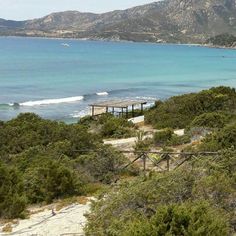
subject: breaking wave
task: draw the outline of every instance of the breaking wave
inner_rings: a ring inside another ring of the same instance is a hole
[[[99,92],[97,93],[96,94],[96,95],[101,96],[106,96],[110,94],[107,92]]]
[[[75,97],[60,98],[56,99],[46,99],[34,101],[28,101],[20,103],[16,103],[2,104],[3,105],[7,105],[13,107],[22,106],[26,106],[30,107],[37,106],[48,105],[64,103],[70,103],[80,101],[84,99],[84,97],[82,96],[77,96]]]
[[[70,103],[77,102],[83,100],[84,100],[85,97],[102,96],[107,96],[110,94],[107,92],[96,92],[98,93],[83,95],[85,96],[77,96],[64,98],[48,99],[39,100],[33,101],[29,101],[18,103],[19,102],[4,104],[0,104],[0,107],[5,107],[5,108],[10,106],[11,107],[18,107],[22,106],[29,107],[38,106],[49,105],[65,103]]]

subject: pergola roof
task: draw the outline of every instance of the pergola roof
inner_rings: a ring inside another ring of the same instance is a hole
[[[141,100],[112,100],[108,101],[104,101],[97,103],[89,105],[92,107],[96,107],[111,108],[126,108],[130,106],[141,105],[147,104],[147,101]]]

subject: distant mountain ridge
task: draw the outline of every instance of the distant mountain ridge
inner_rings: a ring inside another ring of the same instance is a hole
[[[114,11],[102,14],[84,13],[76,11],[70,11],[54,13],[39,19],[23,21],[7,21],[0,18],[0,35],[36,36],[51,37],[63,37],[116,40],[144,41],[157,42],[204,43],[208,39],[214,36],[227,33],[228,34],[236,35],[236,0],[165,0],[124,10]]]

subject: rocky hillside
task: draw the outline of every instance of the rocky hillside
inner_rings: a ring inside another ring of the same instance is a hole
[[[211,45],[216,46],[225,47],[236,48],[236,37],[234,35],[228,34],[220,34],[222,35],[218,35],[209,39],[208,39],[207,43]]]
[[[226,33],[236,35],[236,0],[165,0],[121,11],[115,11],[102,14],[82,13],[75,11],[70,11],[58,13],[54,13],[43,18],[21,22],[8,21],[0,20],[0,34],[34,36],[65,37],[118,40],[146,41],[155,42],[170,42],[193,43],[202,43],[214,36]]]

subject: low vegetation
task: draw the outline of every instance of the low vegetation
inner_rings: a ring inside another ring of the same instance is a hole
[[[182,150],[193,151],[219,151],[219,156],[210,156],[193,160],[173,171],[160,173],[150,171],[148,175],[138,177],[132,180],[124,181],[100,197],[99,201],[95,202],[86,227],[86,234],[91,236],[95,231],[97,236],[144,235],[150,236],[159,235],[214,235],[224,236],[233,235],[236,230],[235,200],[236,196],[235,178],[236,162],[236,125],[235,121],[236,101],[236,93],[234,89],[223,87],[217,87],[194,94],[190,94],[174,97],[162,102],[157,102],[155,107],[146,112],[146,121],[162,131],[155,132],[153,140],[154,145],[161,146],[165,150],[181,144],[190,144]],[[176,128],[185,128],[186,134],[178,137],[172,130]],[[190,142],[197,133],[203,138],[196,144]],[[143,149],[147,143],[140,141],[139,146]]]
[[[118,168],[126,162],[126,158],[111,147],[103,145],[101,139],[98,135],[89,133],[85,126],[77,124],[69,125],[52,121],[45,120],[34,114],[25,113],[18,116],[17,118],[10,121],[1,123],[0,134],[0,217],[5,218],[24,217],[26,208],[28,204],[39,203],[49,203],[56,199],[86,194],[92,192],[97,189],[98,183],[103,184],[109,183],[115,179],[118,174]]]
[[[174,134],[174,132],[172,129],[168,128],[157,132],[154,134],[153,141],[154,145],[165,147],[166,146],[176,146],[189,143],[191,142],[190,137],[189,135],[177,136],[179,135]]]
[[[233,116],[233,115],[226,114],[217,112],[213,112],[209,113],[205,113],[198,116],[194,118],[195,119],[191,122],[190,127],[196,127],[213,128],[222,128],[228,123],[229,123]]]
[[[231,235],[234,231],[236,226],[235,203],[236,190],[235,185],[236,155],[235,150],[228,150],[221,153],[218,160],[213,157],[203,158],[199,161],[193,161],[182,167],[174,171],[163,173],[151,173],[145,177],[139,177],[131,181],[125,181],[118,187],[112,189],[106,196],[102,195],[99,201],[94,203],[92,212],[89,218],[89,222],[86,228],[87,235],[92,235],[95,231],[97,236],[144,235],[203,235],[215,235],[223,236]]]
[[[209,43],[214,45],[215,46],[233,47],[235,47],[236,45],[236,37],[234,35],[230,34],[226,34],[228,33],[224,34],[221,34],[211,38],[207,40],[208,45]]]
[[[82,118],[79,122],[79,124],[85,125],[87,127],[95,133],[99,135],[104,138],[126,138],[131,137],[136,135],[136,130],[134,124],[131,122],[127,121],[127,119],[123,118],[116,117],[109,113],[105,114],[102,114],[101,116],[93,118],[90,116]]]
[[[208,134],[203,141],[199,147],[200,150],[216,151],[220,150],[224,148],[232,148],[230,147],[236,148],[236,121],[235,123],[229,124],[227,125],[223,128],[215,132]]]
[[[146,112],[146,122],[152,125],[156,128],[160,129],[167,128],[185,128],[190,125],[196,119],[201,119],[194,122],[202,122],[203,119],[210,119],[212,124],[217,117],[213,117],[215,113],[224,113],[227,117],[227,113],[231,115],[235,112],[236,108],[236,93],[235,89],[226,87],[217,87],[197,93],[187,94],[179,96],[172,97],[164,102],[158,101],[153,108]],[[222,115],[219,115],[222,123],[226,122],[227,118]],[[212,113],[207,115],[206,113]],[[202,117],[200,116],[206,114]]]
[[[101,188],[97,201],[93,203],[91,212],[88,216],[88,223],[85,228],[86,235],[107,236],[133,236],[175,235],[224,236],[233,235],[236,231],[236,139],[236,89],[225,87],[218,87],[196,93],[173,97],[163,102],[157,102],[155,106],[146,112],[146,121],[154,127],[162,130],[155,133],[153,139],[144,139],[145,133],[136,131],[135,127],[128,121],[105,114],[96,120],[87,117],[76,124],[71,125],[45,120],[33,114],[22,114],[10,121],[0,123],[0,176],[0,218],[25,217],[27,205],[37,203],[49,203],[57,199],[94,193],[100,185],[106,185],[105,190]],[[179,150],[196,151],[218,151],[217,157],[209,155],[190,160],[180,167],[169,172],[161,172],[151,171],[145,174],[131,166],[125,173],[120,167],[127,165],[127,159],[111,146],[105,146],[101,138],[110,138],[127,137],[135,134],[139,135],[135,147],[137,151],[160,147],[167,151],[180,145]],[[175,128],[185,128],[185,135],[179,136],[174,133]],[[128,173],[132,178],[121,178],[116,185],[119,177]],[[197,143],[192,142],[197,135],[201,136]]]

